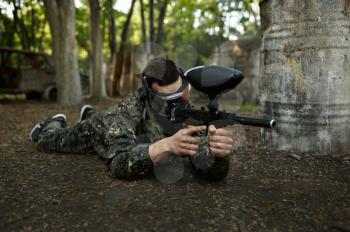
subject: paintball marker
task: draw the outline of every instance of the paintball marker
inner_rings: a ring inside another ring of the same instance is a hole
[[[275,127],[276,123],[274,119],[247,117],[239,116],[233,113],[229,113],[219,110],[218,101],[220,95],[235,88],[242,80],[244,76],[239,70],[217,66],[199,66],[188,70],[184,74],[184,78],[196,89],[205,94],[209,97],[209,104],[207,105],[208,111],[203,107],[199,110],[188,108],[175,107],[170,110],[170,121],[177,123],[181,123],[182,127],[194,125],[204,125],[208,126],[212,124],[218,128],[228,126],[226,125],[240,124],[258,127],[271,128]],[[209,147],[204,143],[200,145],[198,154],[194,156],[189,157],[191,165],[196,171],[196,175],[205,177],[207,179],[215,180],[224,177],[228,171],[228,161],[223,158],[217,158],[211,154]],[[198,133],[198,135],[205,139],[207,134],[207,131],[202,133]]]
[[[218,99],[221,94],[233,89],[241,82],[244,76],[240,71],[235,69],[211,65],[212,66],[200,66],[190,69],[184,73],[184,76],[193,87],[201,92],[206,94],[209,98],[208,110],[202,107],[202,110],[173,108],[171,112],[171,116],[170,120],[174,122],[185,122],[186,124],[199,125],[206,125],[213,124],[218,127],[222,127],[234,124],[240,124],[258,127],[272,128],[276,125],[276,121],[273,119],[261,118],[245,117],[239,116],[233,113],[229,113],[219,110],[218,103]]]

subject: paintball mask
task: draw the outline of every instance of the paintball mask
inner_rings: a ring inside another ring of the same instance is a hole
[[[180,108],[184,109],[188,107],[189,89],[189,84],[187,80],[181,76],[182,82],[181,87],[176,91],[172,93],[166,93],[158,92],[154,91],[148,83],[146,76],[142,76],[142,82],[144,87],[147,93],[147,97],[149,104],[154,112],[164,117],[170,118],[172,110],[176,108]]]

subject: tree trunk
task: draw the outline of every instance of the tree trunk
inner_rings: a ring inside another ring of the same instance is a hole
[[[62,1],[58,0],[44,0],[45,10],[50,27],[53,44],[53,55],[55,60],[56,74],[56,79],[58,90],[58,102],[62,105],[68,106],[71,105],[77,105],[81,103],[82,97],[81,85],[80,80],[76,47],[75,28],[75,8],[73,0]]]
[[[120,80],[120,96],[124,97],[125,96],[131,92],[132,84],[132,65],[131,67],[132,61],[132,52],[130,51],[128,51],[125,55],[123,67],[122,72],[123,74]]]
[[[156,42],[160,45],[162,44],[162,42],[164,34],[163,25],[164,25],[164,21],[166,14],[167,6],[169,1],[167,0],[165,0],[161,5],[158,20],[158,30]]]
[[[131,56],[130,60],[131,58],[130,77],[130,83],[132,83],[132,89],[130,90],[134,91],[140,87],[138,86],[140,82],[139,79],[139,75],[134,72],[135,71],[135,67],[136,65],[134,61],[135,59],[135,51],[133,51],[131,52]]]
[[[115,55],[116,51],[117,44],[116,41],[116,30],[114,13],[113,6],[113,0],[109,0],[106,2],[107,12],[108,22],[109,40],[110,56],[109,58],[110,64],[113,60],[113,56]]]
[[[128,13],[127,18],[123,26],[122,34],[121,37],[121,41],[118,53],[117,54],[116,63],[115,76],[113,85],[114,91],[114,95],[118,95],[118,82],[120,81],[120,77],[121,77],[124,60],[125,47],[126,47],[128,31],[129,31],[129,27],[131,19],[133,12],[134,7],[136,0],[132,0],[132,3],[130,9]]]
[[[57,75],[57,70],[58,66],[56,64],[59,58],[58,59],[59,46],[59,42],[60,34],[59,36],[60,27],[58,18],[59,14],[58,11],[58,7],[56,1],[44,0],[44,2],[45,14],[49,24],[52,40],[52,49],[53,65],[54,65],[56,69],[56,73]],[[57,83],[59,80],[59,78],[56,74]]]
[[[141,21],[142,37],[142,43],[145,44],[146,42],[146,27],[145,22],[144,9],[143,0],[140,0],[140,7]]]
[[[102,46],[102,42],[100,26],[100,5],[98,0],[89,0],[90,8],[90,31],[92,50],[92,97],[99,99],[106,97],[105,80],[102,70],[103,61]]]
[[[150,41],[151,43],[154,42],[154,2],[153,0],[149,0],[149,20],[150,26],[149,24],[150,34]]]
[[[107,85],[106,87],[107,93],[109,96],[113,96],[115,91],[115,87],[114,87],[116,82],[115,79],[116,60],[116,53],[114,53],[112,57],[112,61],[110,63],[108,67],[107,74]]]
[[[113,83],[115,83],[115,77],[116,57],[117,44],[116,39],[116,32],[115,19],[113,7],[113,0],[107,0],[106,3],[106,7],[108,22],[108,38],[110,53],[108,66],[107,71],[107,82],[108,80],[107,89],[108,95],[113,95],[114,93],[114,88],[115,90]]]

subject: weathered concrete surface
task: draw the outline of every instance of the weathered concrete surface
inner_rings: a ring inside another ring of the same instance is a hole
[[[264,30],[261,54],[261,77],[259,85],[260,91],[260,99],[264,114],[273,115],[279,123],[278,128],[272,132],[268,131],[263,131],[264,142],[271,141],[274,148],[285,150],[301,152],[312,151],[320,155],[343,154],[349,152],[350,146],[350,1],[346,0],[265,0],[260,3],[262,20]]]

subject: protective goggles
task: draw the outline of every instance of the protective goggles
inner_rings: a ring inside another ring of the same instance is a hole
[[[149,86],[147,81],[147,77],[143,76],[142,78],[143,84],[146,90],[148,98],[148,101],[152,109],[158,114],[166,117],[170,117],[171,113],[171,110],[176,107],[178,107],[184,109],[188,107],[189,91],[189,84],[186,79],[182,77],[182,84],[181,86],[176,92],[172,93],[168,93],[156,92]]]

